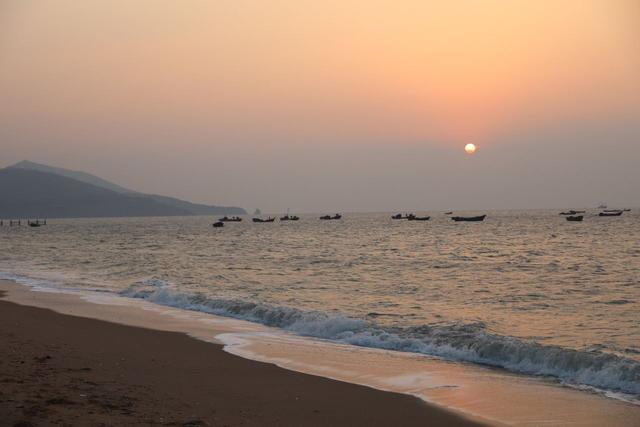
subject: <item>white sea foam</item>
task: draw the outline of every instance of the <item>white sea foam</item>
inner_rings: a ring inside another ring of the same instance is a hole
[[[640,362],[615,355],[596,351],[582,351],[553,346],[547,346],[513,337],[499,335],[487,332],[483,323],[384,328],[368,320],[329,314],[317,311],[303,311],[299,309],[225,298],[213,298],[202,295],[178,292],[170,285],[157,278],[135,284],[120,292],[121,296],[143,299],[157,304],[251,321],[293,332],[300,335],[330,340],[353,345],[399,351],[419,353],[459,361],[471,362],[500,367],[514,372],[554,377],[571,385],[583,385],[605,390],[640,395]]]

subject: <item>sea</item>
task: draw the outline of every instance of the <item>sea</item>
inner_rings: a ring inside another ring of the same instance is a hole
[[[344,214],[342,220],[320,221],[317,215],[300,215],[300,221],[253,223],[250,218],[213,229],[214,217],[131,218],[50,220],[41,228],[0,226],[0,278],[42,288],[92,292],[145,303],[243,320],[295,335],[343,345],[430,356],[454,363],[485,366],[528,377],[539,377],[562,384],[612,396],[622,396],[627,402],[640,403],[640,210],[635,209],[618,217],[599,217],[595,211],[587,211],[583,222],[569,222],[555,210],[489,211],[484,222],[454,222],[444,212],[430,212],[430,221],[393,220],[390,213]]]

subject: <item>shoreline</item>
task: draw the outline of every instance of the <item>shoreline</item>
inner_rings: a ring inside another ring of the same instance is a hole
[[[640,406],[587,391],[564,386],[547,379],[509,373],[499,369],[448,361],[416,354],[355,346],[302,337],[254,323],[193,311],[174,308],[139,300],[99,292],[77,291],[21,284],[8,280],[0,280],[0,291],[6,291],[5,301],[79,319],[95,320],[118,326],[174,333],[207,345],[211,343],[222,352],[252,363],[261,363],[294,375],[304,375],[409,398],[462,419],[490,425],[537,425],[541,424],[594,426],[607,425],[636,426],[640,417]]]
[[[3,386],[0,395],[0,417],[11,425],[47,425],[51,423],[126,425],[176,425],[181,426],[230,425],[424,425],[477,426],[482,425],[413,397],[286,370],[273,365],[249,360],[225,352],[221,345],[201,341],[180,333],[153,330],[62,314],[49,310],[0,300],[0,376]]]

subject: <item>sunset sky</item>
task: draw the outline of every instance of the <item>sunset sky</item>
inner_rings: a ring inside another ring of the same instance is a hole
[[[177,196],[197,201],[278,212],[288,207],[297,212],[416,209],[470,209],[592,206],[599,203],[640,206],[640,1],[634,0],[504,0],[285,1],[237,0],[203,1],[125,0],[0,0],[0,168],[24,159],[86,171],[137,190]],[[471,157],[462,148],[472,142],[479,148]]]

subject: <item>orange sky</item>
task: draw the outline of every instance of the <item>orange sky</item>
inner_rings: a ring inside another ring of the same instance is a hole
[[[25,111],[91,120],[112,116],[126,120],[164,120],[208,123],[225,133],[251,128],[248,134],[272,133],[274,137],[366,139],[370,137],[410,140],[441,140],[490,142],[492,135],[528,117],[618,113],[638,109],[640,16],[632,0],[566,0],[544,1],[517,0],[393,1],[187,1],[88,1],[10,1],[1,8],[4,15],[0,59],[3,68],[0,84],[12,101],[13,113]]]
[[[5,0],[0,3],[0,116],[6,133],[25,147],[55,140],[74,148],[96,145],[96,154],[106,144],[134,149],[202,150],[237,144],[289,146],[407,144],[459,150],[469,141],[482,148],[512,143],[509,136],[543,126],[569,126],[573,123],[640,119],[640,6],[636,0],[375,0],[361,1],[163,0]],[[15,157],[26,157],[28,153],[15,148]]]

